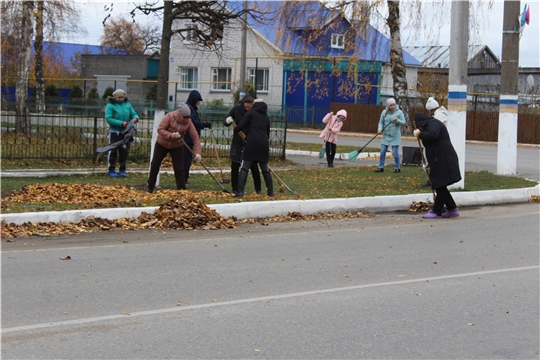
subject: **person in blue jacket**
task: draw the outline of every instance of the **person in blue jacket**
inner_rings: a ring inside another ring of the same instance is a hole
[[[129,121],[133,120],[136,124],[140,118],[127,99],[125,91],[121,89],[118,89],[113,92],[112,97],[108,97],[108,103],[105,109],[105,118],[110,127],[108,138],[109,145],[123,139],[125,134],[124,131]],[[108,155],[108,170],[107,175],[113,177],[126,177],[126,164],[128,156],[131,139],[122,146],[111,150]],[[117,158],[119,154],[119,173],[115,173]]]
[[[201,130],[205,128],[211,129],[212,126],[210,122],[202,122],[199,117],[198,110],[199,105],[203,100],[200,93],[196,90],[192,90],[189,95],[186,103],[190,109],[191,113],[190,117],[192,122],[196,129],[198,135],[200,138]],[[183,156],[185,183],[188,184],[192,184],[188,181],[190,168],[192,163],[192,152],[186,149]],[[184,139],[185,145],[191,149],[193,149],[194,143],[190,136],[188,132],[185,132]]]
[[[380,158],[378,169],[374,172],[384,172],[384,168],[387,149],[391,146],[395,164],[395,168],[394,173],[401,173],[400,166],[399,146],[401,142],[401,127],[407,124],[403,113],[397,105],[395,99],[391,98],[386,101],[387,106],[385,110],[382,111],[378,127],[378,134],[382,134],[383,136],[381,143]]]

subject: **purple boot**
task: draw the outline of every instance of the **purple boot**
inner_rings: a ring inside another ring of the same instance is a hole
[[[455,208],[451,210],[448,210],[444,213],[442,215],[443,218],[450,218],[459,217],[459,213],[458,208]]]
[[[439,215],[438,214],[431,210],[429,210],[428,213],[424,214],[422,217],[422,218],[427,219],[439,219],[443,217]]]

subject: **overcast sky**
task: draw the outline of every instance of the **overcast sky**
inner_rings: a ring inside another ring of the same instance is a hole
[[[496,0],[491,10],[487,10],[487,0],[479,0],[486,4],[477,17],[476,30],[473,35],[475,44],[487,45],[500,60],[502,49],[502,29],[504,1]],[[530,5],[530,24],[526,25],[520,42],[519,63],[521,67],[540,67],[540,0],[531,1],[521,1],[521,10],[525,4]],[[103,29],[102,21],[109,14],[104,10],[104,6],[110,6],[111,2],[97,1],[75,0],[81,11],[81,25],[88,31],[88,35],[79,37],[75,36],[62,40],[66,42],[93,45],[99,45]],[[413,45],[417,46],[432,45],[450,45],[450,14],[449,9],[442,17],[443,26],[436,41],[422,37],[415,39],[411,36],[403,36],[403,45]],[[134,2],[125,1],[114,1],[114,15],[122,14],[128,17]],[[155,21],[140,14],[136,16],[136,21],[146,25],[148,21]],[[433,14],[433,19],[426,15],[426,21],[441,21]]]

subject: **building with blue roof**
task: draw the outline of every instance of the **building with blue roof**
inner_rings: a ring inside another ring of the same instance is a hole
[[[256,95],[272,106],[329,107],[331,102],[369,104],[378,104],[382,102],[381,89],[392,85],[390,73],[390,40],[370,25],[363,31],[358,30],[358,25],[348,19],[339,10],[329,10],[317,1],[299,1],[291,3],[295,8],[292,14],[280,19],[280,9],[284,3],[273,1],[249,1],[248,6],[272,15],[263,21],[248,16],[246,69],[240,69],[241,51],[241,21],[232,22],[223,32],[221,43],[223,50],[222,56],[202,49],[190,40],[190,31],[182,32],[182,38],[172,38],[170,59],[171,71],[169,91],[170,99],[184,99],[192,89],[196,89],[202,94],[203,100],[222,99],[226,103],[232,102],[234,92],[239,88],[240,71],[246,71],[246,79],[256,84]],[[411,70],[408,77],[414,89],[416,70],[422,64],[404,50],[404,60]],[[174,28],[188,28],[192,31],[206,31],[200,25],[189,20],[175,23]],[[242,1],[227,3],[234,8],[242,6]]]

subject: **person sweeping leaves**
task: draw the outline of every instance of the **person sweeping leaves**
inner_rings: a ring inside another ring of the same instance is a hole
[[[326,156],[327,160],[328,168],[333,168],[334,166],[333,161],[335,157],[336,153],[337,143],[337,135],[340,131],[347,116],[347,111],[342,109],[338,111],[335,116],[331,111],[323,118],[322,122],[326,124],[326,126],[319,136],[319,137],[325,141],[326,150]]]

